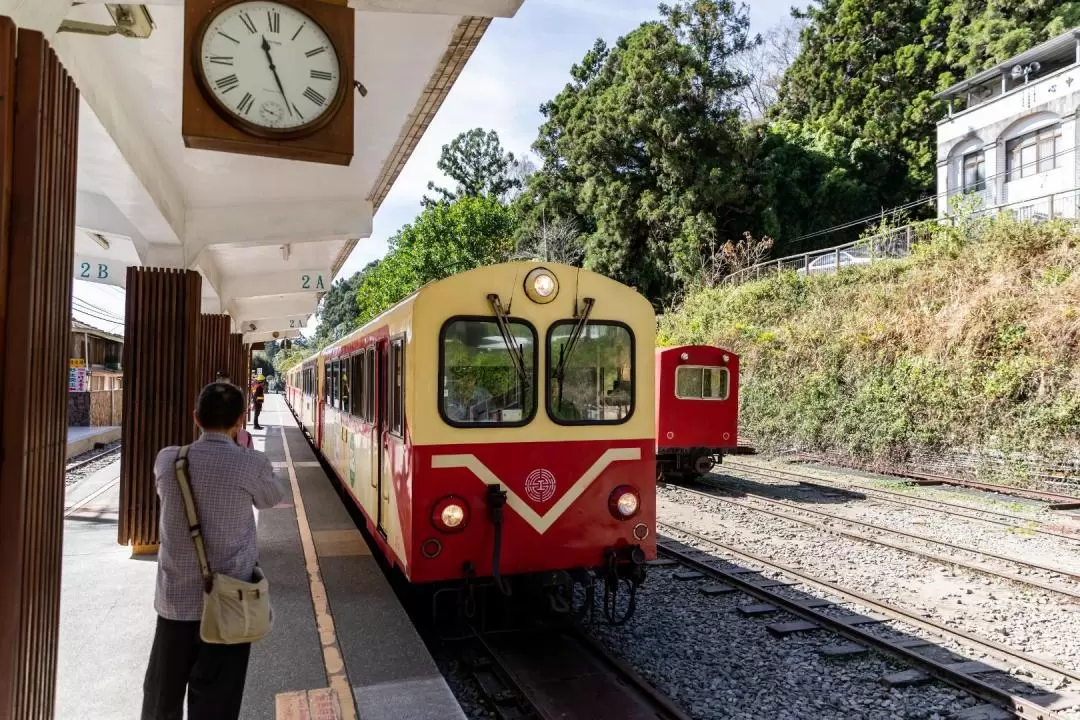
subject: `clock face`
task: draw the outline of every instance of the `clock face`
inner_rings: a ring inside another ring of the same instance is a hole
[[[229,6],[210,19],[197,43],[198,59],[206,88],[219,105],[234,117],[267,131],[287,133],[303,129],[318,122],[334,109],[341,85],[341,66],[335,47],[323,28],[305,13],[291,6],[269,0],[250,0]]]

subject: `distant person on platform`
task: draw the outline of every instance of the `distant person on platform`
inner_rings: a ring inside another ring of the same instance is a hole
[[[174,446],[160,450],[155,463],[156,484],[160,500],[160,540],[155,601],[157,626],[145,678],[141,720],[181,720],[186,691],[188,720],[236,720],[240,714],[251,644],[208,644],[200,639],[204,584],[175,471],[179,448]],[[235,439],[246,413],[243,391],[231,384],[213,383],[201,390],[194,417],[202,433],[188,451],[188,478],[198,512],[210,568],[217,573],[244,580],[251,578],[258,560],[255,519],[252,508],[269,509],[281,501],[284,495],[266,455],[238,446]]]
[[[241,427],[238,430],[236,437],[236,442],[239,446],[254,449],[253,438],[246,430]],[[232,384],[229,374],[225,370],[221,370],[216,373],[215,383],[219,383]]]
[[[252,399],[254,411],[254,429],[259,430],[263,429],[259,422],[260,414],[265,400],[266,388],[266,379],[263,375],[259,375],[253,388],[252,395]]]

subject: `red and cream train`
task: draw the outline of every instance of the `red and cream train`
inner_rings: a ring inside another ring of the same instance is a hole
[[[565,265],[514,262],[475,269],[428,285],[356,331],[287,372],[286,401],[363,514],[379,548],[411,583],[484,582],[508,592],[514,583],[536,582],[565,601],[576,582],[590,586],[597,572],[605,578],[609,592],[625,585],[632,592],[644,578],[643,563],[655,556],[655,487],[658,467],[674,471],[705,467],[705,459],[736,445],[737,356],[701,347],[654,352],[655,315],[648,301],[632,289],[599,274]],[[698,416],[711,411],[718,442],[711,442],[694,429]],[[718,410],[731,416],[718,423]],[[656,442],[659,427],[666,442]]]

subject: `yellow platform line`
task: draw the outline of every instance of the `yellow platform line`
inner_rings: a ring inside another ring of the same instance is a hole
[[[353,695],[336,635],[336,631],[318,561],[318,557],[286,436],[284,425],[280,429],[295,507],[299,532],[304,552],[311,594],[317,626],[322,644],[324,664],[330,690],[334,691],[340,703],[340,720],[356,720],[358,716]]]

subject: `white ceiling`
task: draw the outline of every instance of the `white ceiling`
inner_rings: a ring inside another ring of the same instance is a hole
[[[513,16],[524,0],[349,0],[356,17],[356,77],[368,91],[365,97],[356,96],[355,155],[350,166],[342,167],[187,149],[182,138],[183,1],[165,0],[147,4],[157,28],[147,40],[51,32],[57,17],[111,24],[102,0],[72,7],[72,0],[0,0],[0,13],[44,30],[83,94],[79,132],[78,223],[84,230],[106,233],[110,247],[106,250],[80,231],[76,252],[127,264],[192,267],[204,274],[204,311],[230,312],[236,331],[256,320],[259,326],[249,339],[289,327],[315,310],[320,293],[304,290],[299,276],[322,276],[326,287],[355,244],[370,235],[375,207],[426,125],[417,126],[415,115],[440,103],[449,69],[469,54],[468,39],[482,33],[487,25],[470,17]]]

